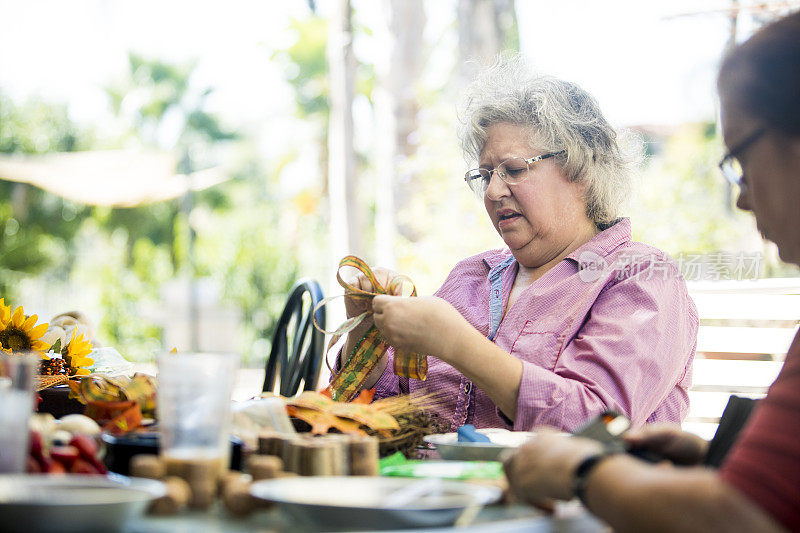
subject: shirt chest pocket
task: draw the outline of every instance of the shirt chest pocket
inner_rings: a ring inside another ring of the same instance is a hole
[[[532,363],[550,370],[554,370],[559,354],[561,344],[557,335],[552,332],[537,331],[534,322],[528,320],[512,346],[511,354],[523,361]]]

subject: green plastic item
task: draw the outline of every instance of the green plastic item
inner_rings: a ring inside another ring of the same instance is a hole
[[[404,464],[408,462],[404,455],[400,452],[395,452],[394,454],[390,455],[379,460],[379,469],[383,469],[385,467]]]
[[[403,463],[389,464],[383,464],[384,458],[380,466],[380,476],[423,478],[435,478],[460,480],[479,479],[501,479],[504,475],[502,463],[495,461],[449,461],[407,460]]]

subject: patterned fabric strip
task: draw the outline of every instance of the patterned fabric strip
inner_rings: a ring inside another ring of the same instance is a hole
[[[403,350],[395,349],[394,358],[393,370],[396,375],[424,381],[427,377],[428,364],[427,360],[427,356]]]
[[[331,381],[331,395],[334,400],[348,401],[356,395],[367,376],[390,347],[381,337],[377,328],[373,326],[361,340],[338,374]],[[346,256],[340,261],[337,279],[339,283],[345,290],[347,296],[368,301],[378,294],[398,294],[403,282],[409,282],[412,288],[411,297],[417,296],[416,288],[411,279],[403,275],[395,276],[385,288],[378,282],[368,264],[356,256]],[[427,356],[396,349],[393,370],[399,376],[422,380],[426,380],[428,367]],[[371,310],[347,320],[333,331],[325,331],[314,319],[314,325],[319,331],[332,336],[325,353],[345,334],[351,331],[372,314]],[[364,274],[372,285],[374,291],[365,291],[346,282],[341,276],[341,270],[344,266],[355,268]],[[324,298],[314,309],[314,313],[329,302],[342,296]]]
[[[375,367],[380,358],[386,351],[388,346],[380,337],[379,331],[374,325],[368,331],[357,346],[340,371],[333,378],[330,385],[331,399],[335,401],[350,401],[358,394],[365,379]]]

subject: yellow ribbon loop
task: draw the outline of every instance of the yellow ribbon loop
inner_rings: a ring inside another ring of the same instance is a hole
[[[349,401],[357,395],[367,377],[390,346],[382,338],[377,328],[373,325],[358,343],[339,372],[333,377],[330,386],[332,399],[339,401]],[[345,295],[329,297],[318,303],[314,310],[314,314],[330,301],[345,296],[361,300],[370,300],[378,294],[396,294],[405,280],[412,285],[411,297],[417,296],[416,288],[411,279],[403,275],[399,275],[390,280],[387,287],[383,287],[377,280],[368,264],[358,257],[350,255],[341,259],[337,273],[337,280],[345,290]],[[427,357],[416,353],[395,349],[393,370],[396,375],[425,381],[427,375]],[[327,354],[341,337],[354,329],[365,319],[374,313],[371,309],[359,315],[348,319],[333,331],[325,331],[314,318],[314,325],[319,331],[332,336],[326,350],[326,364],[328,360]],[[364,274],[373,286],[373,291],[367,291],[354,286],[344,280],[341,276],[341,269],[348,266],[355,268]]]

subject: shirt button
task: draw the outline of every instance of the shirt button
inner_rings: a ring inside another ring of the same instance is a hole
[[[465,385],[465,394],[469,395],[471,392],[472,385],[471,382],[467,382]]]

